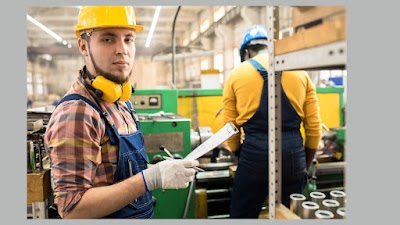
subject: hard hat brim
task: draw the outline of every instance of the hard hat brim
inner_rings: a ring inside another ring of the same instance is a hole
[[[114,25],[107,26],[109,25],[105,25],[103,26],[98,26],[88,27],[76,26],[75,29],[75,33],[77,38],[80,38],[81,34],[82,31],[87,30],[93,29],[106,28],[123,28],[134,29],[135,32],[139,32],[143,31],[144,27],[140,25],[124,25],[120,26]]]

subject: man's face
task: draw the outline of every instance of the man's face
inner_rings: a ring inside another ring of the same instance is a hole
[[[93,31],[87,41],[79,41],[87,44],[86,50],[82,50],[82,47],[80,46],[81,53],[85,56],[87,68],[94,76],[101,75],[108,79],[117,83],[121,84],[129,80],[133,67],[135,52],[135,31],[131,29],[119,28],[108,28],[106,29],[101,29]]]

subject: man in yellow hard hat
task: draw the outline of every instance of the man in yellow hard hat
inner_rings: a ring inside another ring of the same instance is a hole
[[[130,82],[135,54],[135,40],[136,32],[142,31],[144,27],[137,25],[133,8],[129,6],[86,6],[81,9],[78,18],[78,23],[75,28],[80,53],[84,57],[85,65],[78,73],[78,78],[54,110],[48,124],[45,135],[45,144],[51,163],[52,180],[54,195],[54,201],[57,205],[59,215],[63,218],[150,218],[154,216],[151,191],[157,188],[170,189],[187,188],[195,173],[194,166],[198,165],[198,160],[166,160],[148,167],[149,160],[144,147],[143,138],[137,116],[129,100],[132,90]]]

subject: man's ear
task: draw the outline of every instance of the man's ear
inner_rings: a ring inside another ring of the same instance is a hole
[[[83,56],[87,56],[88,55],[88,51],[87,46],[88,48],[87,41],[81,38],[79,38],[78,41],[78,47],[80,52]]]
[[[244,57],[246,61],[248,59],[251,58],[250,53],[248,49],[245,49],[245,52]]]

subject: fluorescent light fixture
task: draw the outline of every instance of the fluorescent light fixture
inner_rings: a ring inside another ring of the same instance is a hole
[[[58,41],[61,42],[64,40],[61,37],[45,26],[33,18],[29,15],[27,13],[27,19],[34,24],[53,37]]]
[[[161,6],[157,6],[153,19],[150,29],[145,45],[145,46],[147,49],[150,45],[152,38],[159,15],[161,8]]]

